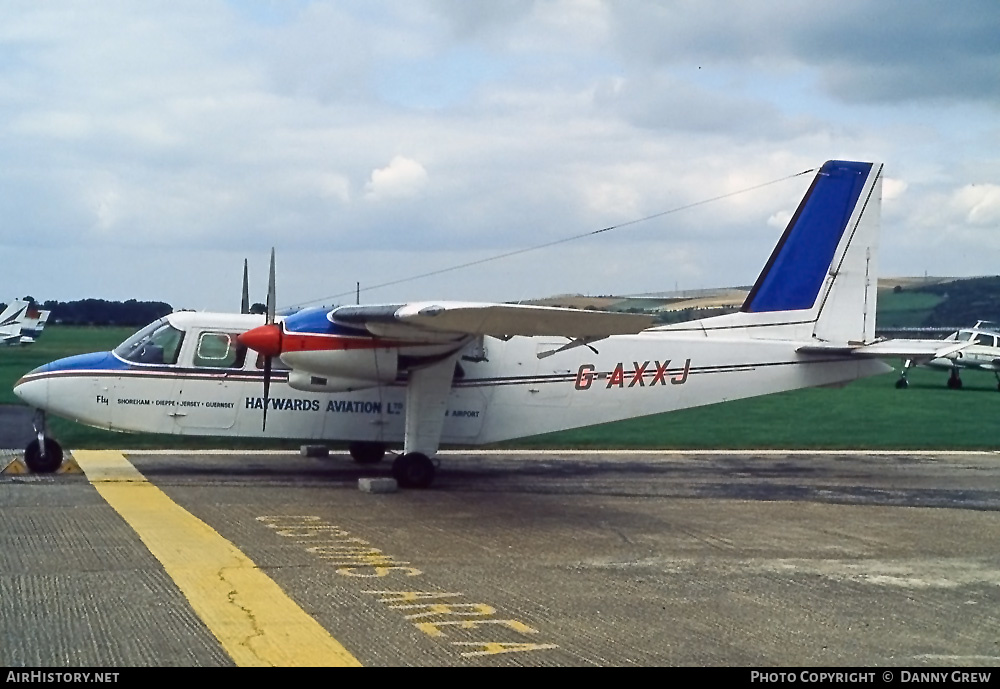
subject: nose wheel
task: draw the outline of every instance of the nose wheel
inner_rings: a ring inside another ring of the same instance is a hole
[[[58,442],[50,438],[44,438],[40,441],[36,439],[31,441],[25,449],[24,456],[25,465],[34,473],[51,473],[55,471],[61,466],[63,459],[63,450]]]
[[[61,445],[53,439],[45,435],[46,424],[44,412],[37,410],[33,421],[34,429],[37,437],[29,443],[25,449],[24,456],[25,465],[34,473],[51,473],[55,471],[61,466],[63,459],[63,451]]]

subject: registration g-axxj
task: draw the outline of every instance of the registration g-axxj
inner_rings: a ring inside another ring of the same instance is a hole
[[[176,312],[142,329],[113,351],[71,357],[50,363],[25,375],[16,385],[16,394],[39,410],[97,427],[121,431],[347,442],[356,461],[377,461],[390,449],[401,448],[391,470],[402,486],[427,487],[436,473],[433,457],[442,444],[470,446],[800,388],[838,384],[891,370],[875,356],[876,265],[883,165],[830,160],[821,167],[739,313],[654,328],[648,316],[497,303],[430,302],[310,309],[278,320],[273,317],[273,256],[267,315]],[[38,438],[26,449],[26,461],[36,470],[54,470],[62,460],[62,450],[38,422]]]

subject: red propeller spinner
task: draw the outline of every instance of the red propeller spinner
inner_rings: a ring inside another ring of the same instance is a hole
[[[239,343],[267,357],[279,356],[282,352],[282,330],[280,324],[274,323],[268,323],[243,333],[237,337]]]

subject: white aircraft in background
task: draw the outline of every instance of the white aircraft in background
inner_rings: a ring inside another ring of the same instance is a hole
[[[13,300],[0,315],[0,342],[6,345],[31,344],[37,339],[43,329],[50,312],[38,310],[33,303],[23,300]]]
[[[937,350],[923,355],[906,355],[900,378],[896,382],[896,388],[908,388],[907,374],[910,368],[917,365],[946,370],[951,372],[947,382],[948,389],[962,389],[961,369],[975,369],[993,372],[996,377],[1000,391],[1000,329],[989,322],[980,320],[971,328],[963,328],[939,341]]]
[[[21,335],[20,344],[30,344],[35,342],[41,335],[50,314],[49,310],[40,310],[31,305],[27,311],[21,326]]]
[[[220,436],[288,438],[306,441],[346,441],[357,462],[379,461],[390,447],[403,447],[392,466],[392,474],[403,487],[425,487],[432,482],[439,445],[476,445],[801,388],[839,384],[892,370],[878,356],[894,356],[891,343],[875,343],[877,238],[880,220],[882,164],[831,160],[821,167],[739,313],[654,328],[651,316],[496,303],[434,302],[310,309],[276,320],[274,314],[274,253],[265,315],[177,312],[152,323],[111,352],[74,356],[47,364],[24,375],[15,386],[17,396],[40,411],[36,438],[25,451],[26,462],[35,471],[55,471],[62,459],[62,448],[44,432],[44,412],[110,430]]]
[[[0,340],[5,344],[15,344],[19,343],[21,335],[21,323],[30,305],[29,302],[21,300],[13,300],[0,315]]]

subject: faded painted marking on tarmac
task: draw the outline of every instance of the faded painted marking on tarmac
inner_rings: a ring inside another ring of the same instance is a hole
[[[189,601],[192,607],[236,663],[241,666],[360,666],[360,662],[293,601],[243,553],[206,524],[179,506],[152,484],[118,451],[77,451],[73,453],[88,479],[102,496],[136,532]]]
[[[439,640],[444,638],[463,658],[551,650],[559,647],[555,644],[539,642],[536,637],[539,631],[520,621],[499,616],[497,608],[486,603],[460,601],[465,596],[460,593],[415,588],[425,572],[375,547],[371,543],[316,515],[275,515],[257,517],[258,521],[275,531],[277,535],[291,540],[335,568],[336,573],[361,583],[379,581],[379,588],[373,591],[362,585],[359,589],[377,597],[378,601],[390,609],[398,611],[403,618],[429,637]],[[382,588],[391,584],[393,589]]]

